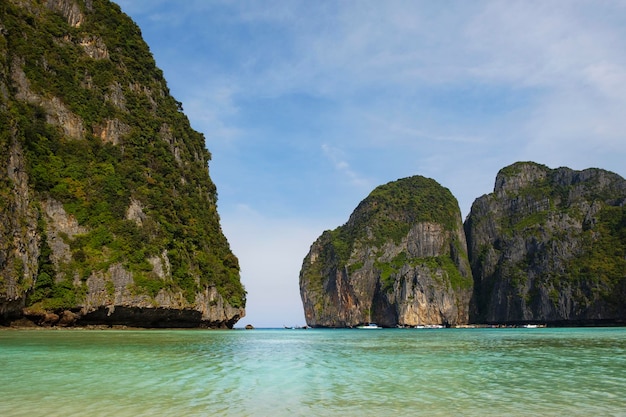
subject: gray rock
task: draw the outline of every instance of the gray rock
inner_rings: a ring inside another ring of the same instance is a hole
[[[465,223],[465,229],[475,286],[472,308],[472,322],[502,323],[545,322],[567,324],[578,324],[620,321],[625,320],[626,270],[624,233],[626,229],[626,181],[616,174],[600,169],[577,171],[566,168],[550,169],[542,165],[528,162],[514,164],[501,170],[497,176],[493,193],[477,198]],[[612,241],[616,242],[611,250],[603,246]],[[611,223],[609,217],[617,219]]]

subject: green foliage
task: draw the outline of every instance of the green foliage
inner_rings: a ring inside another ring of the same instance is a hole
[[[26,7],[14,2],[3,3],[0,10],[3,32],[1,50],[6,50],[6,62],[20,66],[28,80],[30,93],[40,98],[29,103],[11,97],[0,111],[2,149],[6,149],[9,139],[6,132],[15,131],[24,151],[30,185],[39,197],[58,200],[87,232],[66,241],[73,255],[71,263],[57,267],[62,271],[50,271],[51,264],[40,263],[37,283],[30,298],[32,304],[52,300],[49,305],[65,305],[80,298],[80,288],[74,288],[69,277],[76,273],[83,279],[95,271],[105,271],[114,263],[120,263],[134,274],[136,290],[152,296],[165,286],[175,291],[182,290],[188,300],[193,303],[197,292],[208,286],[215,286],[223,297],[234,307],[245,307],[246,292],[240,282],[238,262],[221,230],[216,205],[216,190],[206,170],[211,154],[206,150],[203,135],[192,129],[178,102],[170,96],[166,83],[136,25],[115,5],[106,0],[93,0],[92,12],[82,6],[85,18],[80,27],[70,27],[62,16],[39,3]],[[61,127],[48,123],[50,114],[41,103],[55,98],[83,122],[83,139],[67,137]],[[148,260],[166,250],[172,266],[171,282],[153,278]],[[114,118],[131,129],[119,138],[119,145],[104,142],[94,134]],[[83,45],[86,41],[105,46],[108,57],[94,59],[86,53]],[[144,215],[140,224],[127,219],[126,212],[132,200],[139,202]],[[60,283],[51,279],[59,272],[68,278]],[[111,97],[114,91],[123,98],[116,105]],[[0,194],[6,186],[0,183]]]
[[[349,229],[339,228],[329,232],[331,237],[331,243],[333,250],[337,257],[343,261],[347,261],[350,256],[352,248],[354,244],[353,230]]]
[[[392,292],[399,273],[404,266],[407,265],[414,268],[419,266],[426,267],[431,271],[433,278],[437,279],[437,273],[441,271],[441,280],[439,283],[444,286],[456,289],[472,289],[473,281],[471,277],[464,278],[452,259],[446,255],[433,257],[413,258],[408,258],[406,252],[401,252],[389,262],[376,261],[374,265],[380,272],[380,279],[383,291]]]
[[[378,261],[374,263],[375,268],[380,271],[380,279],[382,286],[383,291],[388,292],[392,292],[393,290],[397,275],[400,271],[403,266],[408,263],[407,257],[405,252],[402,252],[389,262],[382,262]]]
[[[392,220],[388,223],[390,235],[396,237],[404,237],[398,229],[406,229],[405,225],[410,225],[422,222],[429,222],[438,223],[444,226],[445,230],[453,230],[456,226],[456,222],[458,215],[458,203],[449,190],[443,187],[434,180],[420,176],[414,176],[392,182],[376,188],[364,202],[367,206],[366,213],[373,218],[382,219],[388,218]]]
[[[350,274],[350,275],[359,270],[363,267],[363,262],[357,262],[350,264],[346,267],[348,267],[348,274]]]
[[[414,176],[385,184],[374,189],[366,199],[362,201],[352,215],[348,223],[330,232],[332,245],[341,262],[345,264],[357,242],[380,248],[386,242],[391,241],[397,244],[407,235],[411,227],[420,222],[431,222],[441,224],[447,232],[455,229],[459,215],[458,202],[448,189],[441,186],[434,180],[420,176]]]
[[[323,284],[320,280],[346,265],[348,273],[352,274],[363,266],[363,260],[351,259],[354,249],[366,247],[380,249],[388,242],[399,244],[407,235],[412,227],[419,223],[430,222],[440,224],[445,231],[452,232],[458,226],[459,214],[458,203],[449,190],[443,187],[433,180],[419,176],[414,176],[389,183],[373,190],[367,198],[361,202],[346,224],[334,230],[325,232],[320,239],[321,250],[317,262],[303,270],[310,290],[323,291]],[[451,257],[447,255],[433,258],[420,258],[410,259],[404,251],[388,262],[375,261],[374,266],[379,272],[382,291],[392,292],[401,269],[406,265],[412,266],[423,265],[442,273],[443,284],[458,288],[472,288],[472,278],[463,278]],[[457,246],[458,253],[465,253],[465,248]],[[321,270],[322,266],[329,270]]]
[[[33,291],[28,299],[28,305],[38,305],[47,310],[69,309],[75,307],[84,298],[86,287],[76,287],[70,279],[66,279],[56,283],[53,277],[46,272],[40,272],[37,278],[37,281]]]
[[[535,168],[545,173],[507,197],[502,203],[512,208],[510,215],[500,217],[499,232],[504,238],[495,242],[502,246],[494,248],[505,253],[510,245],[525,241],[528,251],[525,257],[510,264],[500,264],[499,274],[509,280],[512,286],[521,292],[529,305],[538,296],[540,288],[545,289],[551,301],[556,307],[564,290],[571,294],[579,310],[600,300],[606,302],[616,310],[623,309],[623,301],[626,297],[626,208],[620,205],[623,198],[623,179],[615,174],[595,169],[576,172],[563,168],[552,170],[542,165],[531,163],[517,163],[500,171],[500,175],[506,178],[520,175],[524,169]],[[483,247],[474,265],[483,265],[487,248]],[[526,293],[529,282],[529,271],[536,271],[538,277]],[[556,230],[555,225],[571,223],[572,227],[566,227]],[[552,254],[552,259],[546,259],[546,252]],[[582,231],[573,225],[582,224]],[[592,203],[595,211],[587,209]],[[596,207],[602,207],[595,213]]]
[[[319,245],[312,250],[320,250],[316,254],[317,258],[315,262],[307,263],[306,267],[303,267],[301,280],[307,284],[307,292],[313,294],[323,294],[327,277],[335,273],[338,269],[343,267],[339,262],[339,258],[333,245],[333,233],[330,231],[324,231],[318,240]],[[322,311],[322,305],[317,305],[316,310]]]
[[[41,219],[38,223],[38,231],[42,237],[42,241],[40,247],[40,252],[38,262],[38,271],[34,287],[29,299],[29,303],[35,303],[51,297],[55,286],[54,278],[56,271],[50,259],[51,249],[48,244],[44,229],[44,225]]]
[[[518,232],[527,231],[538,228],[545,224],[548,217],[548,211],[540,211],[528,215],[523,217],[512,226],[514,232]]]
[[[134,273],[133,278],[135,285],[135,292],[137,293],[150,295],[152,297],[156,297],[160,290],[168,287],[168,284],[164,281],[155,277],[151,277],[146,274],[142,273]]]
[[[541,170],[549,171],[548,167],[542,164],[537,163],[529,161],[520,161],[522,162],[517,162],[503,168],[499,171],[498,175],[508,179],[516,176],[520,174],[523,170],[529,168],[527,167],[532,167]]]
[[[55,279],[56,272],[53,264],[50,259],[51,251],[47,241],[42,222],[39,222],[39,231],[42,236],[42,240],[38,266],[38,272],[36,280],[32,290],[29,295],[27,301],[27,305],[38,305],[44,309],[50,310],[67,309],[74,307],[83,299],[86,287],[82,286],[76,287],[70,277],[59,281]]]
[[[421,258],[417,258],[411,261],[411,265],[420,265],[428,267],[432,271],[441,271],[443,282],[440,284],[456,289],[472,289],[473,281],[471,277],[463,277],[452,259],[449,256],[443,255],[441,256]]]
[[[595,228],[584,232],[583,240],[585,249],[583,253],[570,261],[568,268],[568,274],[567,279],[572,282],[584,282],[591,290],[602,298],[611,301],[617,305],[623,302],[625,295],[623,291],[626,286],[626,206],[605,206],[598,214],[598,220]]]

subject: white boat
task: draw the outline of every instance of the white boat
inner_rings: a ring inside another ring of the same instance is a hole
[[[382,329],[382,327],[380,327],[376,324],[374,323],[370,323],[366,325],[357,326],[358,329]]]
[[[419,325],[415,326],[415,329],[441,329],[446,327],[444,325],[436,324],[430,324],[428,325]]]

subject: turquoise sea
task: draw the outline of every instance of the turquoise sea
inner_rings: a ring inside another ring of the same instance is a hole
[[[429,416],[626,416],[626,328],[539,328],[535,329],[494,329],[274,330],[235,330],[227,331],[171,330],[0,330],[0,416]]]

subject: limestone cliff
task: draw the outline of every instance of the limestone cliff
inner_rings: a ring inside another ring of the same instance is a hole
[[[472,286],[471,275],[458,203],[449,191],[431,179],[415,176],[386,184],[375,189],[354,211],[346,224],[332,231],[325,231],[313,244],[304,260],[300,274],[300,288],[307,324],[314,327],[350,327],[372,321],[385,327],[467,323]]]
[[[476,199],[465,223],[465,228],[475,285],[472,320],[480,322],[515,323],[532,321],[567,324],[595,324],[626,321],[626,181],[616,174],[599,169],[576,171],[566,168],[551,169],[535,163],[517,163],[501,170],[496,177],[494,192]]]
[[[82,323],[121,324],[154,327],[173,326],[230,327],[245,314],[245,291],[240,283],[238,262],[221,230],[216,209],[216,191],[207,169],[210,157],[201,134],[191,129],[179,103],[170,95],[167,85],[136,25],[109,0],[5,0],[0,6],[0,325],[25,317],[40,324],[63,325]]]

